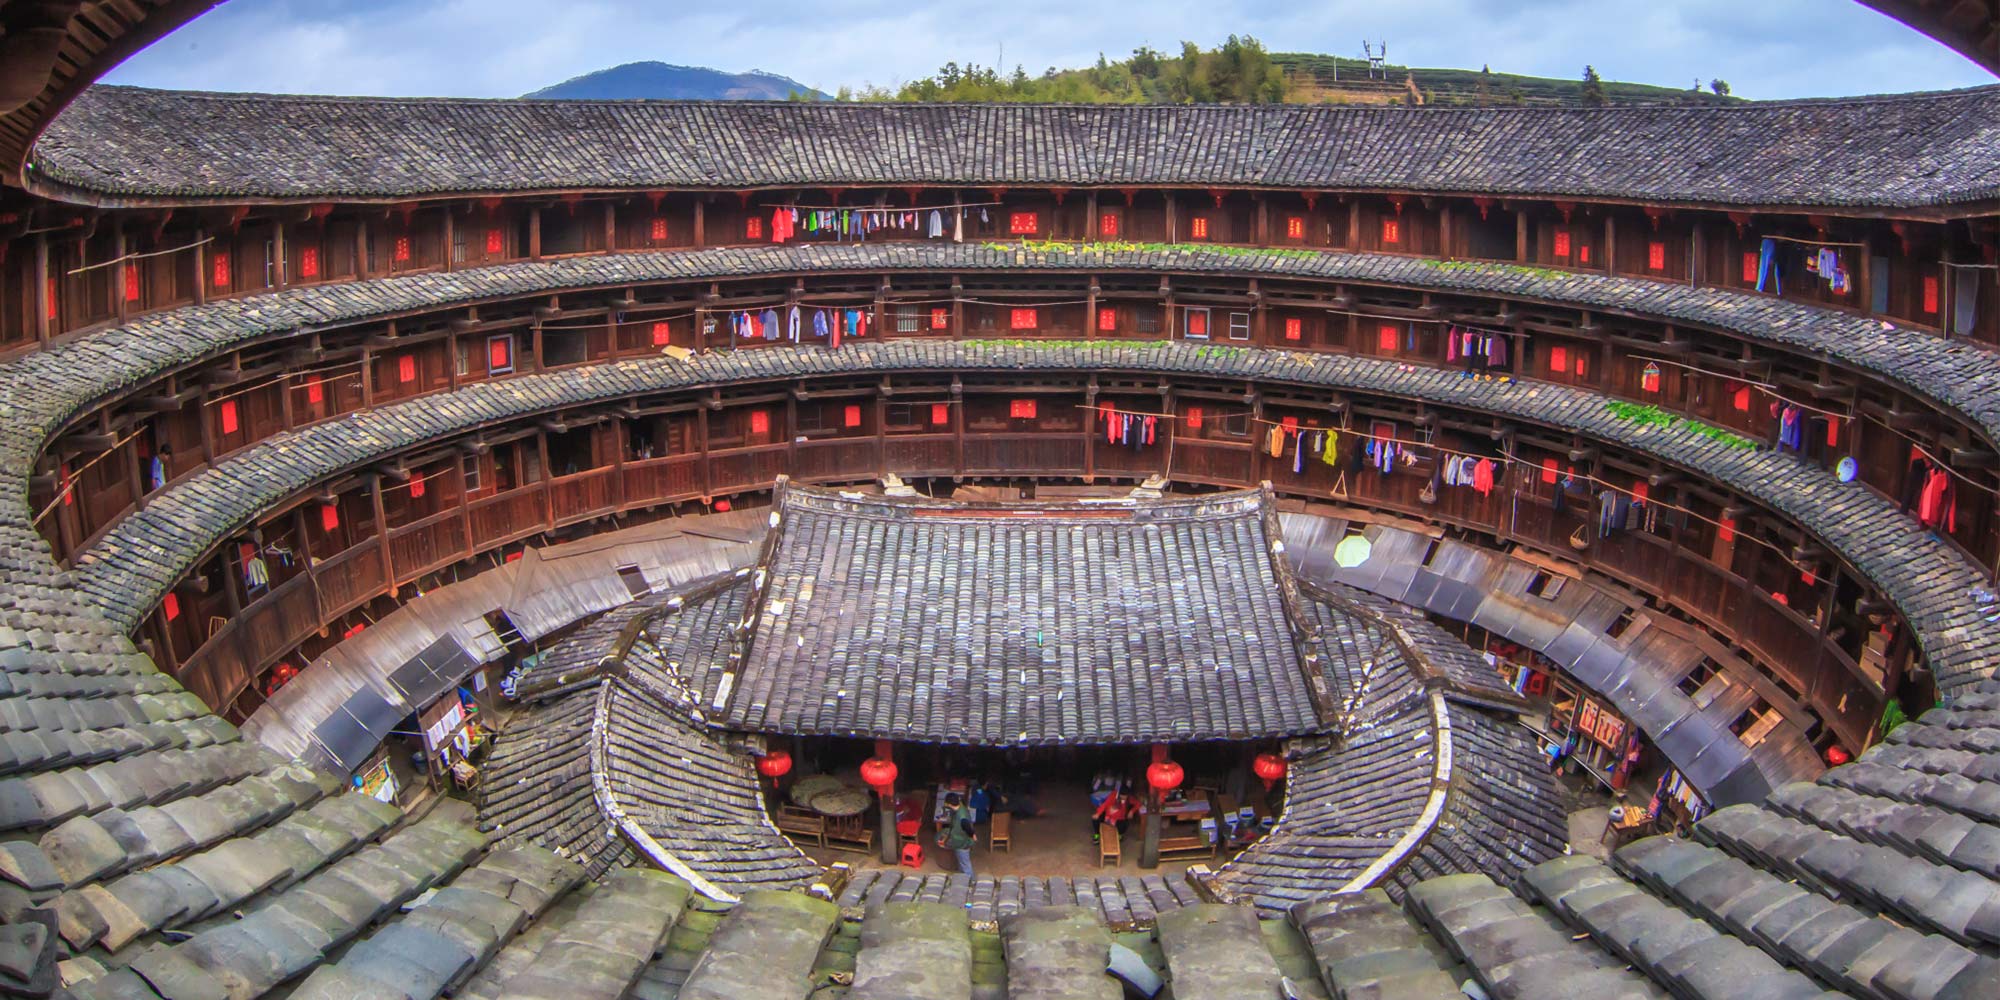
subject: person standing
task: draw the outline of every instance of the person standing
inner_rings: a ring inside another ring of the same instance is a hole
[[[963,797],[957,792],[947,793],[945,801],[949,810],[945,825],[938,838],[939,847],[951,850],[954,854],[959,872],[971,879],[974,873],[971,852],[975,839],[974,813],[965,803]]]

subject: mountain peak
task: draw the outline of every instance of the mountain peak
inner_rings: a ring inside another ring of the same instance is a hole
[[[674,65],[656,61],[638,61],[588,73],[523,96],[538,99],[611,100],[653,99],[732,100],[783,100],[799,93],[821,100],[827,96],[790,78],[760,70],[731,74],[710,68]]]

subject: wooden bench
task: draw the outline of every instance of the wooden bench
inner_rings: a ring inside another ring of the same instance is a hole
[[[1005,848],[1011,855],[1011,814],[1007,813],[992,813],[989,835],[989,852]]]
[[[790,805],[780,805],[775,818],[775,824],[779,830],[797,839],[804,838],[809,839],[820,847],[826,847],[827,817],[812,810]]]
[[[870,812],[847,817],[826,817],[824,845],[831,848],[868,852],[874,850],[876,830],[868,822]]]
[[[1099,823],[1099,842],[1100,864],[1118,865],[1122,860],[1122,847],[1119,834],[1115,826],[1108,823]]]
[[[1159,842],[1159,858],[1166,859],[1173,857],[1190,857],[1197,856],[1213,858],[1215,854],[1215,846],[1202,836],[1183,836],[1181,837],[1163,837]]]

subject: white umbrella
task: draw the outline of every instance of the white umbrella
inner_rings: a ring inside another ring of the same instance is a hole
[[[1367,561],[1372,551],[1372,542],[1364,535],[1352,535],[1340,540],[1334,551],[1334,561],[1340,568],[1353,568]]]

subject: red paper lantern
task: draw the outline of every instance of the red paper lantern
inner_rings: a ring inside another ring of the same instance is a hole
[[[1180,764],[1170,761],[1160,761],[1150,765],[1146,773],[1148,784],[1155,791],[1163,794],[1179,787],[1184,779],[1184,770]]]
[[[792,758],[788,752],[781,750],[773,750],[759,758],[756,766],[760,774],[775,780],[789,773],[792,768]]]
[[[894,761],[884,758],[872,758],[861,764],[860,773],[863,781],[880,794],[886,795],[898,776],[898,769]]]
[[[1280,755],[1269,753],[1261,753],[1256,756],[1253,762],[1253,770],[1257,777],[1261,779],[1268,791],[1278,781],[1285,777],[1288,767],[1286,760]]]
[[[1851,759],[1849,754],[1842,746],[1834,745],[1828,748],[1825,755],[1829,765],[1838,766],[1846,763]]]

